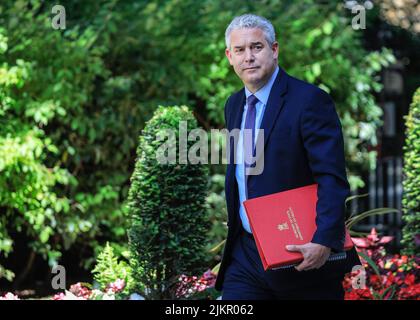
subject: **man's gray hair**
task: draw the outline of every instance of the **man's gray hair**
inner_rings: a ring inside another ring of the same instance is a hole
[[[227,28],[225,33],[225,37],[226,47],[229,48],[230,46],[230,35],[233,30],[247,28],[258,28],[262,30],[269,45],[271,46],[275,41],[275,33],[274,28],[270,21],[260,16],[252,14],[245,14],[234,18]]]

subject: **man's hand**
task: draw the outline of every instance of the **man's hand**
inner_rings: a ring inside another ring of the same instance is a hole
[[[304,258],[304,259],[299,265],[295,267],[296,270],[301,271],[305,271],[313,269],[317,269],[323,266],[327,260],[330,255],[331,249],[328,247],[314,243],[310,242],[302,245],[287,245],[286,248],[287,250],[297,252],[301,252]]]

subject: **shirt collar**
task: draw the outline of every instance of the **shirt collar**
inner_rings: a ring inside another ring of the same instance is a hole
[[[261,102],[265,105],[267,105],[268,100],[272,86],[276,78],[279,71],[279,67],[277,66],[275,70],[271,76],[268,82],[254,94],[258,99]],[[245,90],[246,98],[253,94],[253,93],[248,90],[246,86],[245,85]]]

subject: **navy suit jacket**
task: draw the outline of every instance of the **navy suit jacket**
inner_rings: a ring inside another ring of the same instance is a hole
[[[315,86],[291,77],[281,67],[271,90],[260,128],[264,130],[264,168],[261,174],[248,176],[248,195],[249,199],[303,186],[318,183],[317,217],[316,221],[317,229],[313,237],[312,242],[324,245],[335,251],[342,251],[344,242],[345,199],[351,194],[346,174],[342,129],[333,101],[327,93]],[[234,242],[241,229],[241,221],[239,215],[239,202],[238,187],[235,176],[234,151],[234,138],[227,145],[230,149],[230,160],[226,170],[225,191],[228,215],[228,235],[215,289],[221,290],[225,271],[230,261]],[[240,129],[245,99],[244,88],[228,98],[225,107],[225,122],[227,130]],[[342,263],[333,265],[333,270],[328,270],[328,273],[339,274],[350,271],[352,266],[360,263],[354,248],[351,255]],[[331,267],[328,262],[318,270],[310,270],[311,277],[316,278]],[[295,271],[295,277],[286,277],[295,281],[305,278],[306,283],[311,280]],[[281,269],[274,272],[283,272]]]

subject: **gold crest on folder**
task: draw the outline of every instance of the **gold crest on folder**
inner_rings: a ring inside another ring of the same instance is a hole
[[[278,228],[279,231],[288,230],[289,228],[288,224],[286,221],[285,223],[279,224],[277,228]]]

